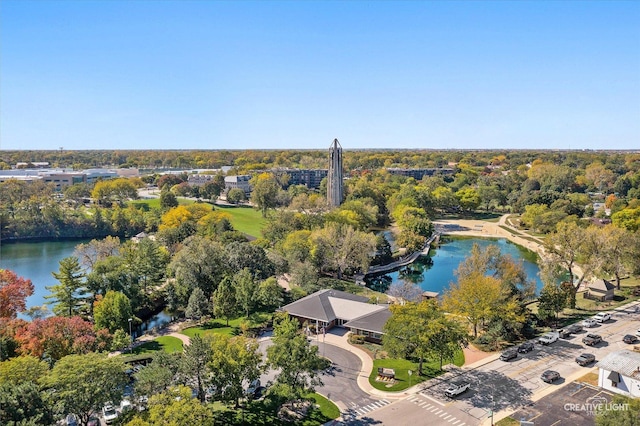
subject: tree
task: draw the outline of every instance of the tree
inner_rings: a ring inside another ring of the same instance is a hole
[[[299,329],[299,322],[285,314],[277,314],[274,319],[273,345],[267,348],[267,362],[271,368],[281,370],[276,379],[277,383],[288,387],[291,391],[291,397],[298,398],[313,390],[315,386],[323,384],[318,376],[318,370],[323,366],[323,360],[318,356],[318,346],[311,346],[305,335]]]
[[[368,270],[372,255],[375,253],[376,239],[373,234],[357,231],[352,226],[329,223],[322,229],[317,230],[312,233],[312,237],[314,245],[312,252],[316,264],[322,267],[326,267],[337,272],[338,279],[341,279],[344,272],[348,270],[355,272]]]
[[[154,395],[165,390],[174,383],[174,379],[178,371],[180,361],[183,354],[177,352],[169,354],[163,351],[159,351],[154,354],[152,362],[146,367],[138,371],[135,375],[135,390],[137,395]]]
[[[392,356],[405,358],[410,357],[415,357],[419,359],[419,374],[423,375],[423,360],[434,357],[440,360],[441,366],[444,359],[452,359],[466,342],[466,333],[462,327],[454,321],[447,318],[434,301],[424,301],[419,303],[408,303],[390,306],[392,315],[387,321],[384,327],[383,343],[384,347]]]
[[[84,281],[85,275],[76,257],[66,257],[60,261],[60,267],[59,272],[52,272],[52,274],[60,283],[53,286],[44,287],[52,293],[44,298],[53,300],[47,304],[54,304],[53,311],[58,315],[71,317],[71,316],[79,314],[86,305],[86,289]]]
[[[235,286],[235,290],[236,300],[239,306],[245,313],[246,317],[248,317],[254,308],[257,302],[258,284],[247,267],[236,273],[233,279]]]
[[[562,311],[567,305],[567,300],[568,296],[565,290],[556,284],[552,283],[545,283],[540,293],[538,300],[538,315],[542,320],[553,317],[557,327],[558,313]]]
[[[108,236],[101,240],[94,239],[87,243],[82,243],[77,245],[74,251],[74,256],[77,257],[82,267],[88,270],[93,269],[96,263],[102,261],[108,257],[117,255],[120,247],[120,239],[117,237]]]
[[[245,242],[230,242],[225,248],[227,255],[229,269],[234,273],[238,273],[244,269],[248,269],[255,278],[262,280],[274,274],[274,265],[268,257],[266,251],[261,247],[257,245]]]
[[[623,408],[625,409],[610,409],[605,405],[597,407],[597,411],[595,413],[595,422],[596,426],[636,426],[640,415],[640,401],[636,398],[631,398],[621,395],[615,395],[611,402],[612,406]]]
[[[106,204],[108,205],[113,202],[123,203],[125,200],[138,198],[137,186],[133,180],[125,178],[118,178],[116,179],[112,179],[100,181],[96,183],[92,191],[91,196],[101,204]]]
[[[186,306],[194,288],[198,287],[203,291],[207,299],[211,297],[229,268],[227,253],[224,247],[218,243],[199,236],[193,236],[184,241],[184,246],[173,258],[168,268],[176,278],[176,282],[171,284],[175,288],[179,306]]]
[[[555,232],[547,236],[544,247],[546,252],[555,262],[563,266],[568,272],[569,283],[577,289],[582,281],[584,275],[577,281],[577,285],[575,284],[575,274],[576,264],[583,252],[583,246],[584,242],[583,235],[583,230],[577,226],[575,222],[570,221],[559,223]]]
[[[17,385],[9,383],[0,384],[0,424],[9,426],[16,425],[39,425],[46,426],[55,424],[55,420],[51,404],[46,401],[43,397],[43,393],[39,391],[39,386],[33,382],[25,382]]]
[[[390,296],[403,300],[401,301],[418,302],[421,300],[423,291],[418,285],[414,283],[407,280],[401,280],[392,284],[387,292]]]
[[[191,397],[191,389],[185,386],[179,386],[170,388],[159,394],[154,395],[149,398],[148,405],[148,415],[143,417],[139,414],[134,417],[126,426],[179,426],[188,425],[213,426],[216,424],[214,414],[209,406],[201,403],[199,400]]]
[[[209,302],[206,297],[203,291],[199,287],[195,287],[189,299],[187,307],[185,311],[185,317],[198,320],[203,317],[209,313]]]
[[[262,212],[262,216],[265,217],[268,210],[276,207],[276,198],[280,187],[274,175],[270,173],[262,173],[250,179],[250,184],[252,189],[251,196],[251,200],[256,207]]]
[[[99,410],[108,402],[121,400],[124,387],[128,382],[128,378],[125,372],[125,365],[121,358],[95,353],[90,353],[85,355],[69,355],[59,360],[54,366],[49,375],[44,378],[45,387],[55,391],[52,395],[56,405],[56,410],[61,414],[72,413],[76,415],[82,424],[86,424],[91,414]]]
[[[94,320],[96,329],[106,328],[112,333],[119,329],[126,330],[130,319],[133,318],[133,310],[129,298],[121,292],[113,291],[108,291],[104,297],[95,303],[94,311]]]
[[[227,193],[226,197],[228,202],[234,204],[238,204],[246,199],[245,191],[243,189],[239,188],[231,188]]]
[[[283,292],[283,288],[278,283],[276,278],[270,277],[260,283],[258,291],[258,299],[261,306],[268,311],[272,311],[282,306],[284,301]]]
[[[235,402],[237,407],[240,398],[244,395],[243,383],[250,383],[260,376],[260,367],[262,356],[257,341],[240,336],[232,337],[221,334],[214,334],[212,342],[212,357],[208,367],[214,372],[212,381],[215,387],[221,391],[222,400]]]
[[[28,382],[37,383],[41,378],[45,376],[49,369],[48,363],[29,355],[12,358],[6,361],[0,362],[0,385],[6,384],[17,385]]]
[[[214,314],[219,317],[225,318],[227,326],[229,325],[229,319],[233,317],[237,312],[236,294],[232,279],[226,276],[220,283],[213,296]]]
[[[497,313],[500,306],[504,299],[501,284],[498,279],[476,272],[463,277],[459,277],[457,283],[451,283],[443,298],[443,305],[448,312],[465,317],[473,328],[475,338],[478,334],[478,326]]]
[[[209,376],[208,373],[207,365],[212,359],[213,352],[210,339],[207,337],[203,338],[199,335],[195,335],[190,341],[189,345],[184,346],[184,353],[179,362],[179,372],[186,382],[190,386],[197,391],[197,396],[203,403],[205,398],[204,388]]]
[[[15,338],[19,345],[19,352],[40,358],[44,357],[57,360],[70,354],[86,353],[97,350],[107,350],[110,346],[110,336],[106,330],[94,331],[93,325],[79,317],[59,317],[56,316],[42,319],[36,319],[19,328],[16,332]]]
[[[31,281],[18,276],[15,272],[5,269],[0,269],[0,318],[16,318],[18,313],[24,311],[26,307],[26,298],[32,295],[34,291],[34,287]]]
[[[168,210],[173,208],[178,207],[179,203],[174,193],[168,190],[162,189],[160,196],[160,205],[163,210]]]
[[[112,351],[120,351],[126,348],[131,345],[132,341],[131,342],[131,337],[125,330],[121,329],[117,329],[113,334],[110,349]]]

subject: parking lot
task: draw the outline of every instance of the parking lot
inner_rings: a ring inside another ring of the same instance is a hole
[[[515,412],[511,417],[519,422],[523,420],[532,422],[537,426],[583,425],[587,426],[595,424],[595,412],[590,409],[592,404],[610,402],[613,396],[611,393],[584,383],[574,382],[539,400]]]

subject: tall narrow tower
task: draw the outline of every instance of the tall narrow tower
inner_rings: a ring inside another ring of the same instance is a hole
[[[327,199],[330,207],[337,207],[342,203],[343,197],[343,173],[342,148],[338,140],[335,138],[329,149],[329,166],[327,182]]]

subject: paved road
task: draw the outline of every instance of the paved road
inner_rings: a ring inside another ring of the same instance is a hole
[[[550,392],[570,376],[572,380],[593,370],[593,365],[582,367],[575,363],[575,357],[582,353],[594,353],[598,361],[609,353],[618,350],[631,348],[621,340],[625,334],[636,334],[640,313],[635,313],[633,305],[625,310],[620,310],[613,313],[612,320],[566,339],[562,339],[549,346],[536,345],[535,349],[527,354],[519,354],[518,358],[507,362],[496,359],[474,369],[454,368],[444,375],[425,384],[419,393],[369,414],[368,424],[407,424],[452,425],[459,426],[480,424],[489,417],[489,411],[516,410],[531,403],[534,394],[544,394]],[[472,389],[451,401],[443,394],[448,384],[456,381],[469,381]],[[552,384],[547,384],[540,379],[540,375],[547,369],[552,369],[561,373],[562,379]],[[595,347],[590,347],[583,344],[581,338],[588,333],[600,334],[605,341]]]
[[[371,411],[389,404],[387,399],[372,397],[361,389],[356,382],[361,366],[361,361],[356,355],[342,348],[328,344],[324,344],[321,337],[320,341],[314,340],[310,343],[319,347],[319,354],[331,360],[336,366],[334,371],[320,375],[323,385],[316,388],[318,392],[324,395],[338,405],[345,417],[352,418],[359,415],[363,415]],[[275,380],[278,371],[269,371],[259,378],[263,384]],[[260,341],[260,350],[266,354],[266,348],[272,343],[268,338]]]

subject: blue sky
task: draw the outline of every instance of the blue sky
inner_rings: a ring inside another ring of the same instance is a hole
[[[291,1],[108,1],[3,0],[0,10],[0,149],[212,149],[327,148],[336,136],[345,148],[407,148],[450,149],[465,148],[640,149],[640,1],[532,1],[405,1],[401,2]]]

